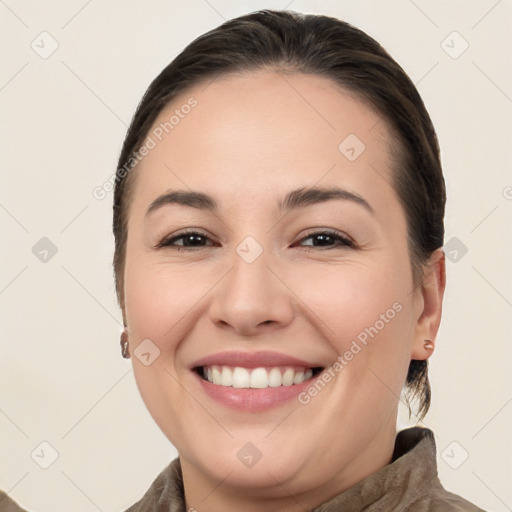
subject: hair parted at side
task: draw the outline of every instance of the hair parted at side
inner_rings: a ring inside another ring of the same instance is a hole
[[[160,112],[177,95],[190,87],[225,74],[244,73],[264,68],[293,73],[304,73],[326,77],[351,92],[380,115],[396,143],[393,153],[393,186],[404,209],[407,221],[411,269],[415,285],[421,284],[423,266],[434,251],[444,245],[444,215],[446,196],[437,137],[429,115],[415,86],[404,71],[377,41],[350,24],[332,17],[287,11],[260,10],[228,21],[193,40],[151,83],[138,106],[126,135],[119,159],[114,187],[113,226],[115,245],[113,264],[117,298],[124,315],[124,268],[126,249],[128,216],[136,173],[136,165],[126,173],[126,164],[139,149]],[[408,396],[419,400],[418,417],[423,418],[430,406],[430,388],[426,361],[411,360],[406,383]]]

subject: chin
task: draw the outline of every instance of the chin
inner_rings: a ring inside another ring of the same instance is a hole
[[[277,450],[274,456],[264,456],[252,465],[246,465],[239,460],[235,453],[235,460],[232,455],[201,462],[203,467],[213,479],[247,491],[261,491],[265,489],[276,489],[276,483],[286,486],[287,483],[294,480],[298,471],[303,466],[300,462],[294,458],[286,457],[281,457]],[[279,485],[278,488],[276,492],[279,492]]]
[[[192,448],[192,453],[183,455],[197,468],[202,468],[202,472],[206,474],[215,481],[228,483],[233,486],[247,489],[260,490],[267,488],[275,488],[277,483],[284,485],[288,482],[295,480],[299,472],[308,466],[308,457],[305,450],[298,451],[297,443],[292,442],[286,443],[279,439],[273,440],[264,438],[268,431],[264,434],[251,436],[247,431],[244,435],[215,444],[213,448],[198,452],[196,447]],[[303,443],[302,449],[306,448]]]

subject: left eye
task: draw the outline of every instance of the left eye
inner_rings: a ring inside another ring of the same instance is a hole
[[[215,245],[207,235],[199,232],[187,232],[170,238],[166,238],[159,243],[156,248],[169,247],[173,247],[179,250],[193,250],[197,248],[201,249],[205,247],[201,242],[210,241],[212,245]],[[311,250],[317,248],[331,246],[326,249],[331,249],[337,247],[354,247],[354,242],[340,233],[327,231],[319,231],[302,238],[299,242],[303,242],[309,239],[316,240],[319,244],[311,243],[306,250]],[[176,243],[180,241],[183,243]]]

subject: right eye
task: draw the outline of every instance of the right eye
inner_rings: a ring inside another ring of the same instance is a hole
[[[203,233],[196,231],[187,231],[180,234],[166,237],[160,242],[157,244],[156,248],[163,248],[165,247],[174,248],[180,251],[187,251],[205,248],[207,246],[201,245],[201,241],[212,241],[209,237]],[[175,243],[182,240],[182,243]]]

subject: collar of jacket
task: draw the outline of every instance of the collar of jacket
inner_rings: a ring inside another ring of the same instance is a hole
[[[486,512],[461,497],[446,491],[442,486],[438,478],[436,460],[436,448],[433,431],[420,427],[411,427],[398,433],[396,439],[391,463],[372,474],[357,484],[309,512],[386,512],[390,511],[439,512]],[[177,457],[158,477],[141,500],[124,512],[186,512],[183,482],[180,461]]]

